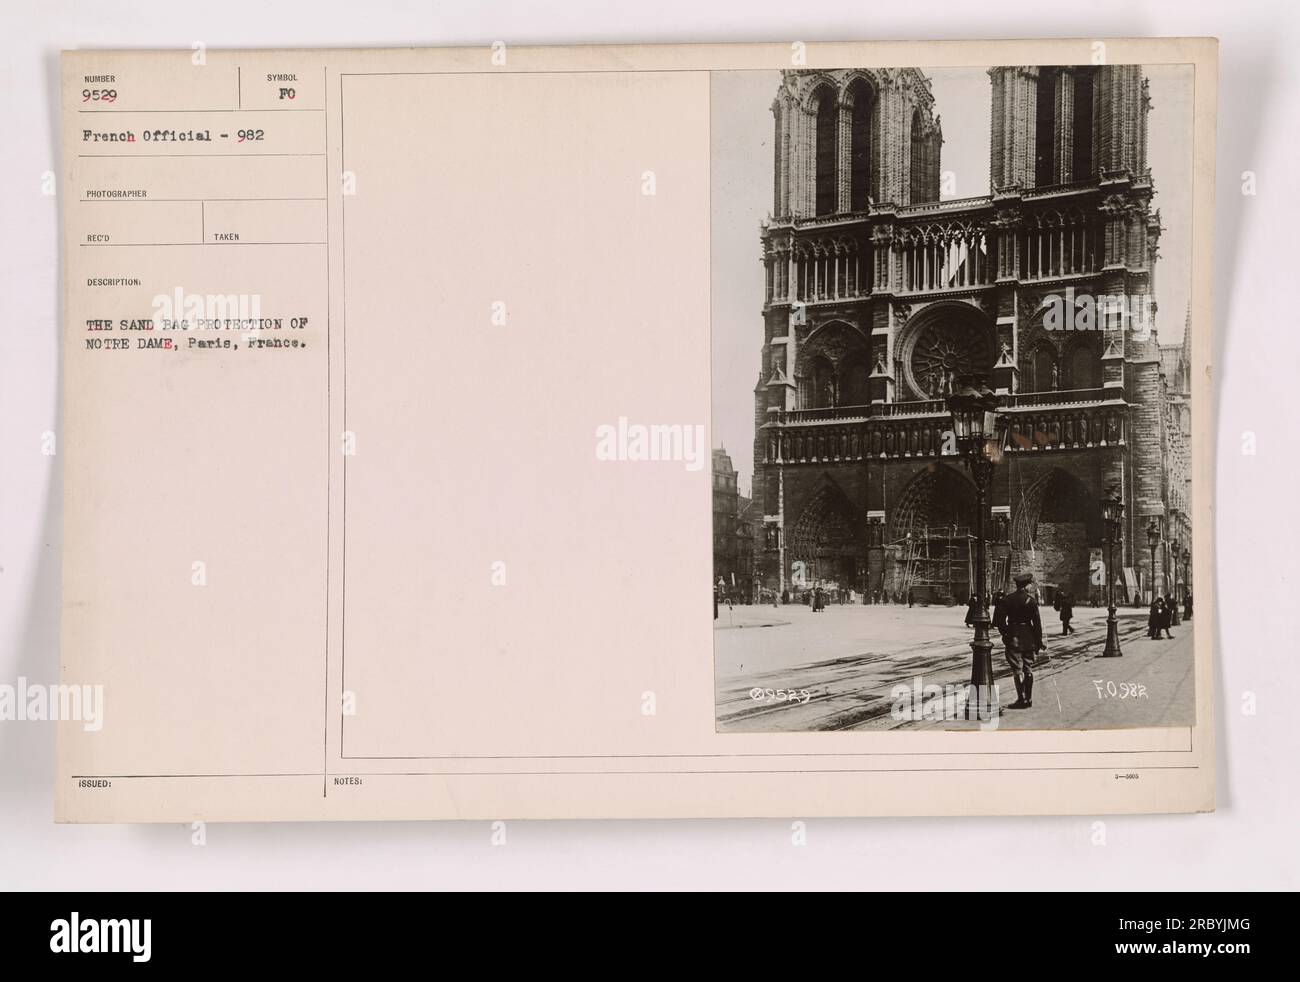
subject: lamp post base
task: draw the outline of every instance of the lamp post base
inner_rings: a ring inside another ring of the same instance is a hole
[[[1122,657],[1118,632],[1118,624],[1115,606],[1108,607],[1107,632],[1105,646],[1101,657]]]
[[[1001,715],[1002,711],[1000,704],[999,693],[996,683],[986,684],[969,683],[964,707],[964,719],[969,720],[988,721]]]
[[[987,635],[987,614],[981,611],[976,623],[976,637],[971,644],[973,657],[971,678],[968,686],[964,712],[965,719],[987,721],[1001,714],[999,695],[992,671],[992,644]]]

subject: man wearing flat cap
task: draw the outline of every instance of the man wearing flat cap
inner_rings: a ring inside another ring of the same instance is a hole
[[[1018,700],[1007,708],[1014,709],[1030,708],[1032,704],[1033,677],[1032,668],[1038,651],[1046,648],[1042,638],[1042,627],[1038,604],[1026,587],[1034,581],[1031,573],[1021,573],[1015,577],[1016,591],[1002,598],[996,609],[992,625],[1000,632],[1006,648],[1006,657],[1013,670]]]

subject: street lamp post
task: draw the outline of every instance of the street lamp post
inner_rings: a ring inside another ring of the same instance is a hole
[[[1169,556],[1173,582],[1170,592],[1170,602],[1172,607],[1171,626],[1178,626],[1182,623],[1179,614],[1179,607],[1177,586],[1178,562],[1179,553],[1177,537],[1171,540]]]
[[[1148,603],[1154,603],[1156,598],[1156,549],[1160,541],[1160,530],[1156,519],[1153,517],[1147,529],[1147,535],[1150,554],[1150,570]]]
[[[1009,429],[1009,417],[999,412],[998,397],[977,378],[968,378],[946,399],[959,452],[964,458],[976,490],[975,538],[977,555],[975,564],[977,609],[971,646],[973,655],[971,680],[965,707],[965,718],[990,719],[1000,713],[992,666],[992,643],[989,636],[990,619],[986,601],[986,568],[985,517],[988,487],[995,464],[1001,460]]]
[[[1118,633],[1118,624],[1114,592],[1114,549],[1122,524],[1124,506],[1117,489],[1112,488],[1110,494],[1101,503],[1102,516],[1106,532],[1106,564],[1108,612],[1106,641],[1102,657],[1118,657],[1122,655]]]
[[[1190,583],[1188,577],[1188,566],[1191,557],[1190,550],[1184,545],[1181,556],[1183,565],[1184,603],[1188,603],[1187,598],[1190,594]],[[1188,607],[1189,612],[1188,616],[1191,617],[1190,607]]]

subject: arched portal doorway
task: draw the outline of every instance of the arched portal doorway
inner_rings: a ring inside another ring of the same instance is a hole
[[[888,538],[898,565],[896,579],[902,592],[911,589],[916,599],[926,602],[961,602],[970,595],[973,579],[973,540],[976,511],[975,486],[963,475],[947,465],[933,464],[918,472],[908,483],[889,517]]]
[[[1101,558],[1104,535],[1098,501],[1082,480],[1062,468],[1054,467],[1025,486],[1013,478],[1011,538],[1012,560],[1015,571],[1032,571],[1038,584],[1041,599],[1050,603],[1058,592],[1067,591],[1080,603],[1101,585],[1092,583],[1091,570]]]
[[[851,506],[843,491],[827,477],[809,497],[789,532],[787,553],[791,566],[791,580],[796,586],[810,589],[816,584],[827,588],[862,589],[860,580],[866,569],[864,544],[855,525]]]

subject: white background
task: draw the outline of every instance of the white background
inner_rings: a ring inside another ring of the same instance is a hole
[[[208,826],[206,846],[192,846],[190,826],[68,827],[51,823],[54,723],[0,722],[0,889],[389,888],[638,888],[1095,889],[1296,888],[1300,873],[1296,808],[1300,737],[1300,645],[1296,638],[1296,438],[1300,343],[1291,295],[1299,272],[1295,217],[1300,19],[1296,6],[1265,2],[1094,0],[1078,7],[1023,0],[905,3],[658,0],[642,4],[569,3],[265,2],[87,4],[6,2],[0,15],[0,176],[3,188],[0,329],[0,683],[56,681],[62,484],[59,458],[41,454],[41,434],[59,427],[59,200],[41,193],[43,174],[57,171],[58,52],[63,48],[350,46],[619,42],[850,40],[1025,37],[1218,36],[1221,50],[1214,270],[1216,415],[1216,691],[1219,761],[1217,814],[1104,819],[1104,844],[1096,844],[1098,818],[809,820],[806,846],[793,846],[790,821],[508,823],[506,845],[493,847],[488,823]],[[977,884],[964,875],[973,856],[988,861]],[[1257,174],[1258,194],[1242,195],[1242,172]],[[1246,432],[1255,434],[1257,453],[1242,453]],[[1247,692],[1258,702],[1255,716],[1241,710]]]

